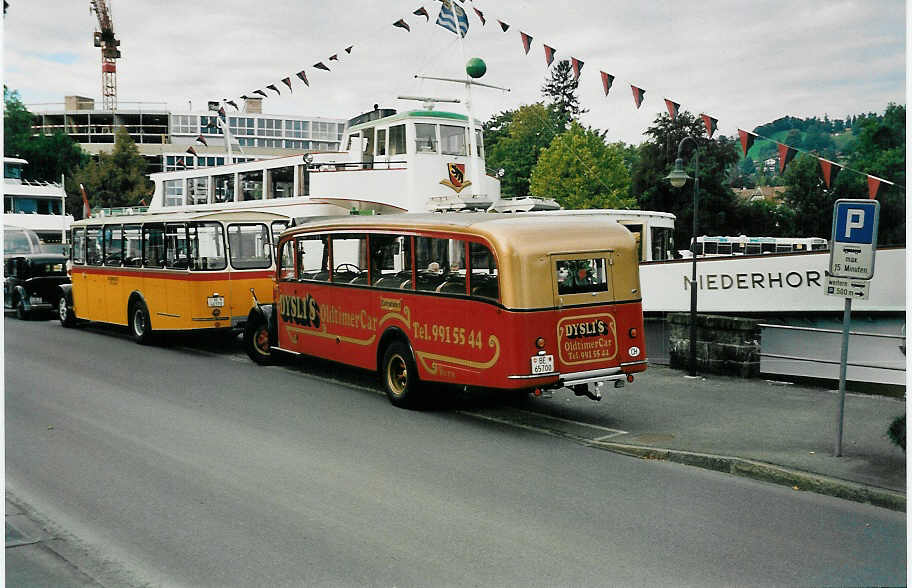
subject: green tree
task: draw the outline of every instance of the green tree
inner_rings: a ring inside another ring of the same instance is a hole
[[[60,132],[50,135],[33,135],[31,127],[34,116],[21,101],[16,91],[11,91],[4,85],[4,152],[6,156],[24,158],[29,164],[23,170],[23,179],[59,182],[62,176],[69,176],[90,158],[69,136]]]
[[[589,111],[582,109],[577,95],[578,85],[578,80],[574,78],[569,60],[560,60],[549,71],[550,75],[542,88],[542,93],[551,108],[555,111],[560,122],[560,130],[568,129],[571,121],[577,121],[580,115]]]
[[[501,191],[504,196],[524,196],[530,193],[529,186],[532,170],[538,160],[541,150],[549,145],[559,133],[559,122],[554,112],[542,103],[536,103],[531,105],[524,105],[513,112],[512,120],[507,126],[507,134],[499,139],[492,148],[486,147],[487,166],[494,169],[503,168],[505,173],[501,179]]]
[[[482,125],[483,133],[483,141],[486,153],[490,154],[500,140],[509,136],[509,127],[513,120],[517,111],[515,110],[507,110],[494,115]],[[492,165],[489,154],[486,164],[489,169]]]
[[[135,206],[144,198],[148,202],[152,192],[152,184],[145,175],[146,164],[134,142],[123,126],[116,130],[114,147],[111,153],[103,152],[78,170],[74,175],[72,183],[67,183],[68,194],[73,194],[73,208],[81,211],[81,197],[78,187],[80,183],[84,186],[92,209],[112,207]]]
[[[829,238],[831,232],[833,204],[837,198],[835,190],[828,190],[821,177],[818,158],[811,155],[801,154],[790,163],[783,176],[787,188],[784,195],[784,203],[795,213],[795,236]]]
[[[547,148],[543,150],[531,174],[530,190],[532,195],[553,198],[566,209],[605,208],[634,208],[637,201],[629,196],[630,176],[625,163],[625,147],[622,143],[606,144],[601,133],[592,129],[586,129],[574,121],[568,131],[555,138]]]
[[[694,148],[699,147],[699,233],[710,235],[730,234],[742,225],[740,218],[741,210],[732,191],[724,182],[730,168],[738,161],[739,155],[735,142],[722,135],[713,141],[705,137],[705,128],[702,121],[689,112],[681,111],[674,120],[666,114],[659,115],[645,133],[650,138],[639,147],[640,155],[631,174],[631,192],[642,209],[670,212],[677,216],[675,243],[686,244],[690,242],[693,213],[693,186],[690,181],[684,188],[673,188],[665,178],[674,166],[679,142],[686,136],[694,137],[696,141],[686,141],[682,155],[688,175],[694,175]]]

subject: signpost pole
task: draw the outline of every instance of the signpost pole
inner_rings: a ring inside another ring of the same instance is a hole
[[[845,300],[841,349],[838,412],[836,427],[837,431],[834,456],[839,458],[842,454],[842,448],[844,417],[847,363],[852,299],[847,297]]]

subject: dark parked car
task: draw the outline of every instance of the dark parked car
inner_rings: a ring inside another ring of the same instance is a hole
[[[63,255],[51,253],[5,254],[4,261],[4,308],[15,309],[18,318],[27,319],[31,313],[55,310],[59,297],[59,285],[70,281],[66,271],[67,258]]]

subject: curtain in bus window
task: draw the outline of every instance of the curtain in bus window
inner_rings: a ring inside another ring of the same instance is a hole
[[[132,225],[124,225],[123,231],[124,247],[124,254],[123,265],[127,267],[140,267],[142,264],[142,247],[141,226],[137,224]]]
[[[436,125],[424,123],[415,123],[416,139],[416,152],[421,153],[437,153]]]
[[[608,290],[608,274],[604,258],[581,258],[569,260],[559,260],[555,262],[555,268],[559,295],[595,292],[603,292]]]
[[[72,233],[72,259],[74,264],[83,264],[85,261],[85,250],[86,240],[85,229],[79,228]],[[6,230],[5,236],[10,234],[10,232]]]
[[[441,150],[444,155],[451,155],[464,156],[467,154],[466,141],[466,128],[461,126],[444,125],[440,125],[440,130]]]
[[[371,253],[370,264],[372,285],[378,287],[399,289],[406,283],[410,284],[411,276],[411,238],[407,236],[395,235],[370,235],[370,242]]]
[[[164,226],[159,224],[143,225],[143,265],[147,267],[164,267],[165,256],[164,235]]]
[[[499,300],[498,271],[495,257],[488,247],[483,244],[472,242],[470,246],[470,266],[471,275],[469,284],[471,295],[495,300]]]
[[[228,226],[229,249],[232,267],[236,269],[267,269],[272,265],[269,229],[266,224],[233,224]]]
[[[286,240],[282,246],[279,258],[279,280],[284,281],[291,281],[296,278],[295,271],[295,240]]]
[[[224,270],[227,266],[222,228],[221,223],[208,222],[206,223],[192,223],[189,228],[191,270]]]
[[[86,265],[102,265],[103,259],[103,249],[102,232],[101,227],[96,226],[87,228],[86,239]]]
[[[406,154],[406,135],[405,124],[389,127],[389,154],[392,155]]]
[[[122,225],[106,225],[103,230],[104,236],[105,265],[113,266],[117,266],[121,265],[122,259]]]
[[[298,268],[299,272],[298,278],[302,280],[306,279],[310,280],[329,281],[329,259],[328,236],[314,235],[297,239]]]
[[[165,253],[166,267],[177,269],[185,269],[189,267],[189,247],[186,224],[166,224],[165,229]]]
[[[357,235],[332,235],[332,253],[333,269],[331,281],[337,283],[366,284],[368,276],[367,271],[367,235],[355,234]]]

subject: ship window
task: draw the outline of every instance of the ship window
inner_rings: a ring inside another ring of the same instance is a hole
[[[234,201],[234,174],[224,174],[222,175],[213,176],[213,201],[217,203],[224,202]]]
[[[168,180],[164,181],[165,197],[164,206],[180,206],[184,204],[183,184],[183,180],[177,179],[179,180]]]
[[[436,129],[436,125],[423,123],[415,123],[416,141],[416,152],[421,153],[437,153]]]
[[[390,127],[389,132],[389,154],[392,155],[406,154],[406,139],[405,124]]]
[[[773,243],[764,243],[761,245],[761,249],[762,253],[770,253],[774,252],[775,248],[775,244]]]
[[[704,244],[703,253],[707,255],[712,255],[717,254],[718,250],[718,244],[714,242],[705,242]]]
[[[674,244],[673,240],[674,232],[674,228],[662,227],[651,227],[651,235],[652,261],[659,261],[672,259],[674,254]]]
[[[730,243],[719,243],[717,247],[717,253],[721,255],[732,255],[732,247]]]
[[[267,169],[266,171],[268,177],[269,193],[266,198],[285,198],[293,196],[294,170],[294,166],[288,166],[286,167]]]
[[[262,199],[263,195],[263,175],[262,171],[251,171],[249,172],[243,172],[239,173],[239,180],[241,197],[240,200],[245,201]]]
[[[379,156],[386,154],[386,129],[378,129],[376,136],[377,137],[376,154]]]
[[[441,146],[443,155],[459,155],[464,156],[467,154],[466,143],[466,127],[446,125],[440,125]]]
[[[208,178],[206,177],[188,178],[188,204],[206,204],[208,201]]]
[[[758,243],[748,243],[746,246],[746,255],[755,255],[761,253],[761,245]]]
[[[476,139],[476,155],[479,157],[484,157],[483,140],[483,134],[481,129],[475,129]]]

